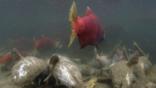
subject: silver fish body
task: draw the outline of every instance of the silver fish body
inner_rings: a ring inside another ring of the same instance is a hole
[[[60,81],[61,83],[62,84],[70,88],[82,88],[80,87],[82,84],[82,77],[79,69],[75,63],[70,60],[69,59],[69,58],[64,56],[58,55],[59,60],[53,69],[51,69],[54,77]]]
[[[15,84],[23,85],[31,83],[34,78],[39,74],[47,67],[46,62],[42,60],[32,56],[28,56],[23,58],[13,66],[11,75],[12,79]]]

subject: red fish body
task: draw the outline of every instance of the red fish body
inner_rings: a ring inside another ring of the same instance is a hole
[[[33,47],[32,44],[33,46],[33,41],[31,39],[24,37],[21,37],[14,39],[12,43],[13,43],[12,46],[13,47],[15,47],[18,51],[19,49],[20,53],[23,53],[21,54],[25,56],[26,55],[27,55],[32,48]]]
[[[93,13],[89,7],[88,7],[86,11],[86,12],[85,16],[80,17],[79,15],[76,20],[72,23],[73,30],[76,34],[79,40],[81,48],[83,48],[89,45],[97,45],[104,37],[104,33],[98,20],[94,13]]]
[[[51,40],[50,38],[45,36],[41,36],[41,38],[40,38],[36,40],[35,39],[35,43],[34,47],[37,49],[42,49],[51,48],[53,44],[52,38]]]
[[[5,54],[1,56],[0,57],[0,64],[2,64],[7,63],[7,62],[12,60],[13,58],[10,52]]]

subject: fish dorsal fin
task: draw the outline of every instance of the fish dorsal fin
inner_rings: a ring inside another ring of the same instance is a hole
[[[85,14],[87,16],[93,14],[94,16],[94,13],[90,7],[88,6],[87,6]]]
[[[69,21],[72,22],[76,20],[77,18],[77,8],[75,0],[73,0],[73,2],[70,8],[69,17]]]

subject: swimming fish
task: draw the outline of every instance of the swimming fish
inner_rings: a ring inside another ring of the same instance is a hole
[[[54,41],[50,38],[46,36],[43,35],[39,38],[34,40],[34,48],[38,50],[47,49],[52,47],[54,43]]]
[[[99,21],[97,17],[90,8],[91,7],[87,7],[86,11],[84,16],[77,16],[77,9],[75,0],[73,0],[72,7],[71,5],[69,16],[69,21],[71,25],[72,31],[70,38],[70,40],[68,46],[69,47],[70,47],[76,37],[78,38],[80,45],[81,48],[83,48],[89,45],[96,45],[104,39],[104,31],[103,31]]]
[[[12,60],[13,58],[10,52],[9,52],[1,56],[0,57],[0,64],[4,64],[7,63],[7,62]]]
[[[20,52],[15,48],[13,48],[13,50],[3,54],[3,55],[0,56],[0,64],[4,64],[10,62],[11,61],[15,61],[19,60],[22,56]]]

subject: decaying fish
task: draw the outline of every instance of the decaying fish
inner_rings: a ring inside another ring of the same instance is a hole
[[[114,63],[118,62],[122,60],[127,60],[125,55],[124,48],[117,48],[114,53],[113,57],[112,58],[112,63]]]
[[[102,53],[99,54],[97,51],[97,48],[94,48],[94,50],[96,57],[95,57],[98,64],[99,65],[102,67],[108,67],[111,63],[111,59],[108,57],[109,56]]]
[[[146,75],[150,69],[152,65],[152,64],[149,59],[149,56],[146,54],[145,53],[139,46],[135,41],[134,43],[135,51],[129,56],[130,60],[129,58],[128,65],[130,68],[131,66],[135,75],[136,75],[138,79],[143,79],[141,80],[146,79]]]
[[[48,77],[47,78],[47,80],[49,76],[54,76],[56,80],[57,79],[59,82],[60,80],[60,84],[67,86],[69,88],[81,88],[82,84],[82,77],[80,71],[74,62],[70,61],[68,57],[63,56],[59,55],[53,55],[48,62],[49,64],[50,71],[51,75],[50,73]]]
[[[21,58],[21,60],[14,65],[12,69],[12,73],[11,76],[14,83],[18,85],[24,85],[22,86],[29,84],[34,80],[37,75],[41,73],[44,69],[46,69],[47,66],[45,61],[42,60],[37,58],[38,57],[29,56]]]

